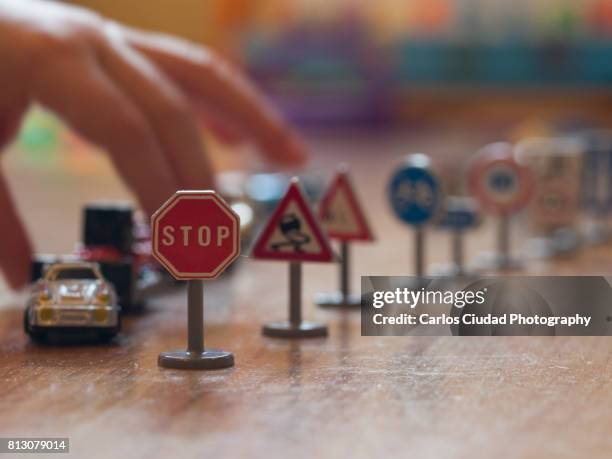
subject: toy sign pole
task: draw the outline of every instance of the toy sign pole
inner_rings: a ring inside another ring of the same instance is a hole
[[[290,290],[289,295],[289,320],[292,325],[297,328],[301,325],[302,321],[302,266],[301,262],[289,262],[289,286]]]
[[[341,253],[340,270],[340,290],[343,300],[347,301],[349,299],[350,293],[349,264],[350,266],[350,247],[348,241],[342,241],[340,244]]]
[[[465,270],[464,263],[464,257],[463,234],[463,230],[454,230],[452,236],[452,261],[456,269],[457,274],[463,274]]]
[[[500,257],[500,260],[507,261],[509,265],[511,264],[510,245],[510,234],[509,219],[507,215],[501,215],[498,219],[498,235],[497,233],[498,240],[497,244]]]
[[[422,277],[424,274],[424,252],[425,236],[424,232],[423,227],[419,225],[415,229],[414,233],[415,237],[415,275],[418,277]]]
[[[389,197],[393,211],[399,219],[409,225],[414,227],[415,252],[414,261],[414,272],[417,277],[425,276],[425,232],[424,225],[433,219],[439,206],[440,198],[440,187],[437,179],[431,170],[431,163],[429,157],[423,154],[414,154],[407,157],[405,162],[392,176],[389,188]]]
[[[339,291],[328,293],[320,293],[316,295],[315,301],[319,306],[329,308],[358,308],[362,305],[360,295],[350,293],[350,246],[353,241],[371,242],[374,238],[362,208],[355,192],[348,172],[345,167],[340,167],[323,197],[319,206],[319,215],[321,223],[330,238],[339,240],[341,256],[339,264]]]
[[[203,281],[199,280],[188,280],[188,340],[187,353],[194,355],[200,355],[204,350],[204,339],[203,328],[204,324],[203,315]]]
[[[240,254],[239,218],[226,202],[213,191],[204,191],[177,191],[152,217],[152,254],[175,278],[188,281],[187,290],[188,303],[187,308],[187,349],[160,353],[158,359],[158,365],[165,368],[184,369],[216,369],[234,366],[234,357],[232,353],[219,350],[206,350],[204,344],[203,279],[213,279],[219,276]]]
[[[274,211],[270,219],[254,244],[252,252],[253,258],[268,260],[289,261],[289,321],[274,322],[265,324],[262,329],[263,334],[270,337],[289,338],[299,338],[328,336],[327,326],[302,320],[302,262],[308,261],[323,262],[330,262],[334,260],[334,255],[327,237],[321,228],[302,191],[297,178],[293,178],[285,195]]]
[[[514,147],[510,144],[503,141],[486,146],[477,153],[471,164],[469,171],[469,184],[471,192],[478,201],[485,212],[498,216],[497,243],[497,252],[491,260],[485,261],[483,268],[504,270],[516,269],[521,266],[521,262],[511,256],[510,239],[510,216],[516,213],[526,206],[533,196],[534,182],[533,177],[529,169],[516,161],[514,155]]]
[[[439,224],[440,227],[451,232],[451,263],[434,266],[431,271],[438,276],[464,276],[469,275],[465,268],[464,247],[464,236],[466,231],[475,227],[478,223],[478,219],[477,205],[474,199],[468,197],[450,196],[445,199],[444,206],[444,214]]]

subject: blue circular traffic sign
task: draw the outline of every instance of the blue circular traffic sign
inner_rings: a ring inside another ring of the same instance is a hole
[[[408,163],[408,164],[398,169],[392,177],[389,188],[389,197],[391,205],[397,217],[403,221],[411,225],[420,225],[425,223],[433,218],[437,210],[440,199],[440,189],[438,181],[429,169]]]

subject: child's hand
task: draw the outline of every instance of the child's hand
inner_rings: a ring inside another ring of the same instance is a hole
[[[44,1],[26,0],[0,0],[0,148],[16,133],[22,115],[31,101],[35,101],[55,112],[80,134],[107,150],[118,172],[138,198],[145,211],[151,214],[177,189],[200,189],[213,187],[213,173],[204,153],[196,120],[192,111],[194,104],[211,126],[219,126],[252,138],[266,158],[274,162],[295,165],[302,163],[307,155],[301,143],[261,97],[249,82],[210,51],[174,38],[130,29],[85,10]],[[12,287],[22,286],[28,280],[31,249],[23,226],[15,210],[5,182],[0,175],[0,265]]]

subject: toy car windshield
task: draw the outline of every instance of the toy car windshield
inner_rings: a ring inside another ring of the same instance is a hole
[[[83,267],[77,268],[65,268],[57,270],[54,270],[50,273],[49,280],[98,280],[99,278],[94,269]]]

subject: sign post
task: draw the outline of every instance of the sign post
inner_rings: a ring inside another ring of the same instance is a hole
[[[226,202],[213,191],[205,190],[177,191],[152,217],[152,254],[176,279],[188,281],[188,331],[187,349],[160,353],[158,360],[158,365],[165,368],[186,369],[216,369],[234,366],[234,357],[231,352],[216,350],[207,350],[204,345],[203,280],[217,278],[240,254],[239,218]]]
[[[432,273],[437,276],[467,276],[473,274],[466,269],[464,251],[464,233],[469,230],[477,226],[479,222],[478,207],[476,202],[473,198],[460,196],[449,196],[444,200],[443,213],[439,226],[451,233],[451,262],[446,264],[437,265],[432,268]]]
[[[334,255],[328,240],[300,187],[298,179],[293,178],[285,195],[274,211],[266,225],[254,244],[252,251],[252,257],[259,259],[284,261],[289,262],[289,320],[265,324],[262,329],[263,334],[270,337],[289,338],[296,338],[319,337],[327,336],[328,330],[326,325],[302,321],[302,262],[330,262],[334,260]]]
[[[468,175],[470,191],[478,201],[483,211],[498,216],[497,252],[490,260],[486,260],[483,264],[483,269],[495,269],[504,270],[517,269],[521,267],[521,260],[512,257],[510,238],[510,217],[525,207],[533,197],[534,181],[532,174],[528,167],[520,164],[514,158],[514,145],[504,142],[497,142],[483,147],[476,155],[471,164]]]
[[[334,308],[361,308],[361,298],[359,294],[350,294],[350,243],[356,241],[369,242],[373,241],[374,237],[356,194],[347,170],[342,168],[336,174],[325,194],[322,198],[318,209],[321,223],[330,238],[340,241],[340,269],[339,276],[340,290],[336,292],[317,294],[315,302],[321,307]]]
[[[425,233],[424,226],[434,218],[439,207],[441,199],[441,194],[439,181],[432,171],[430,158],[423,154],[412,154],[407,157],[404,163],[394,172],[389,185],[389,199],[395,215],[403,222],[414,227],[414,233],[415,241],[414,246],[415,252],[414,265],[415,276],[420,277],[425,276]]]

